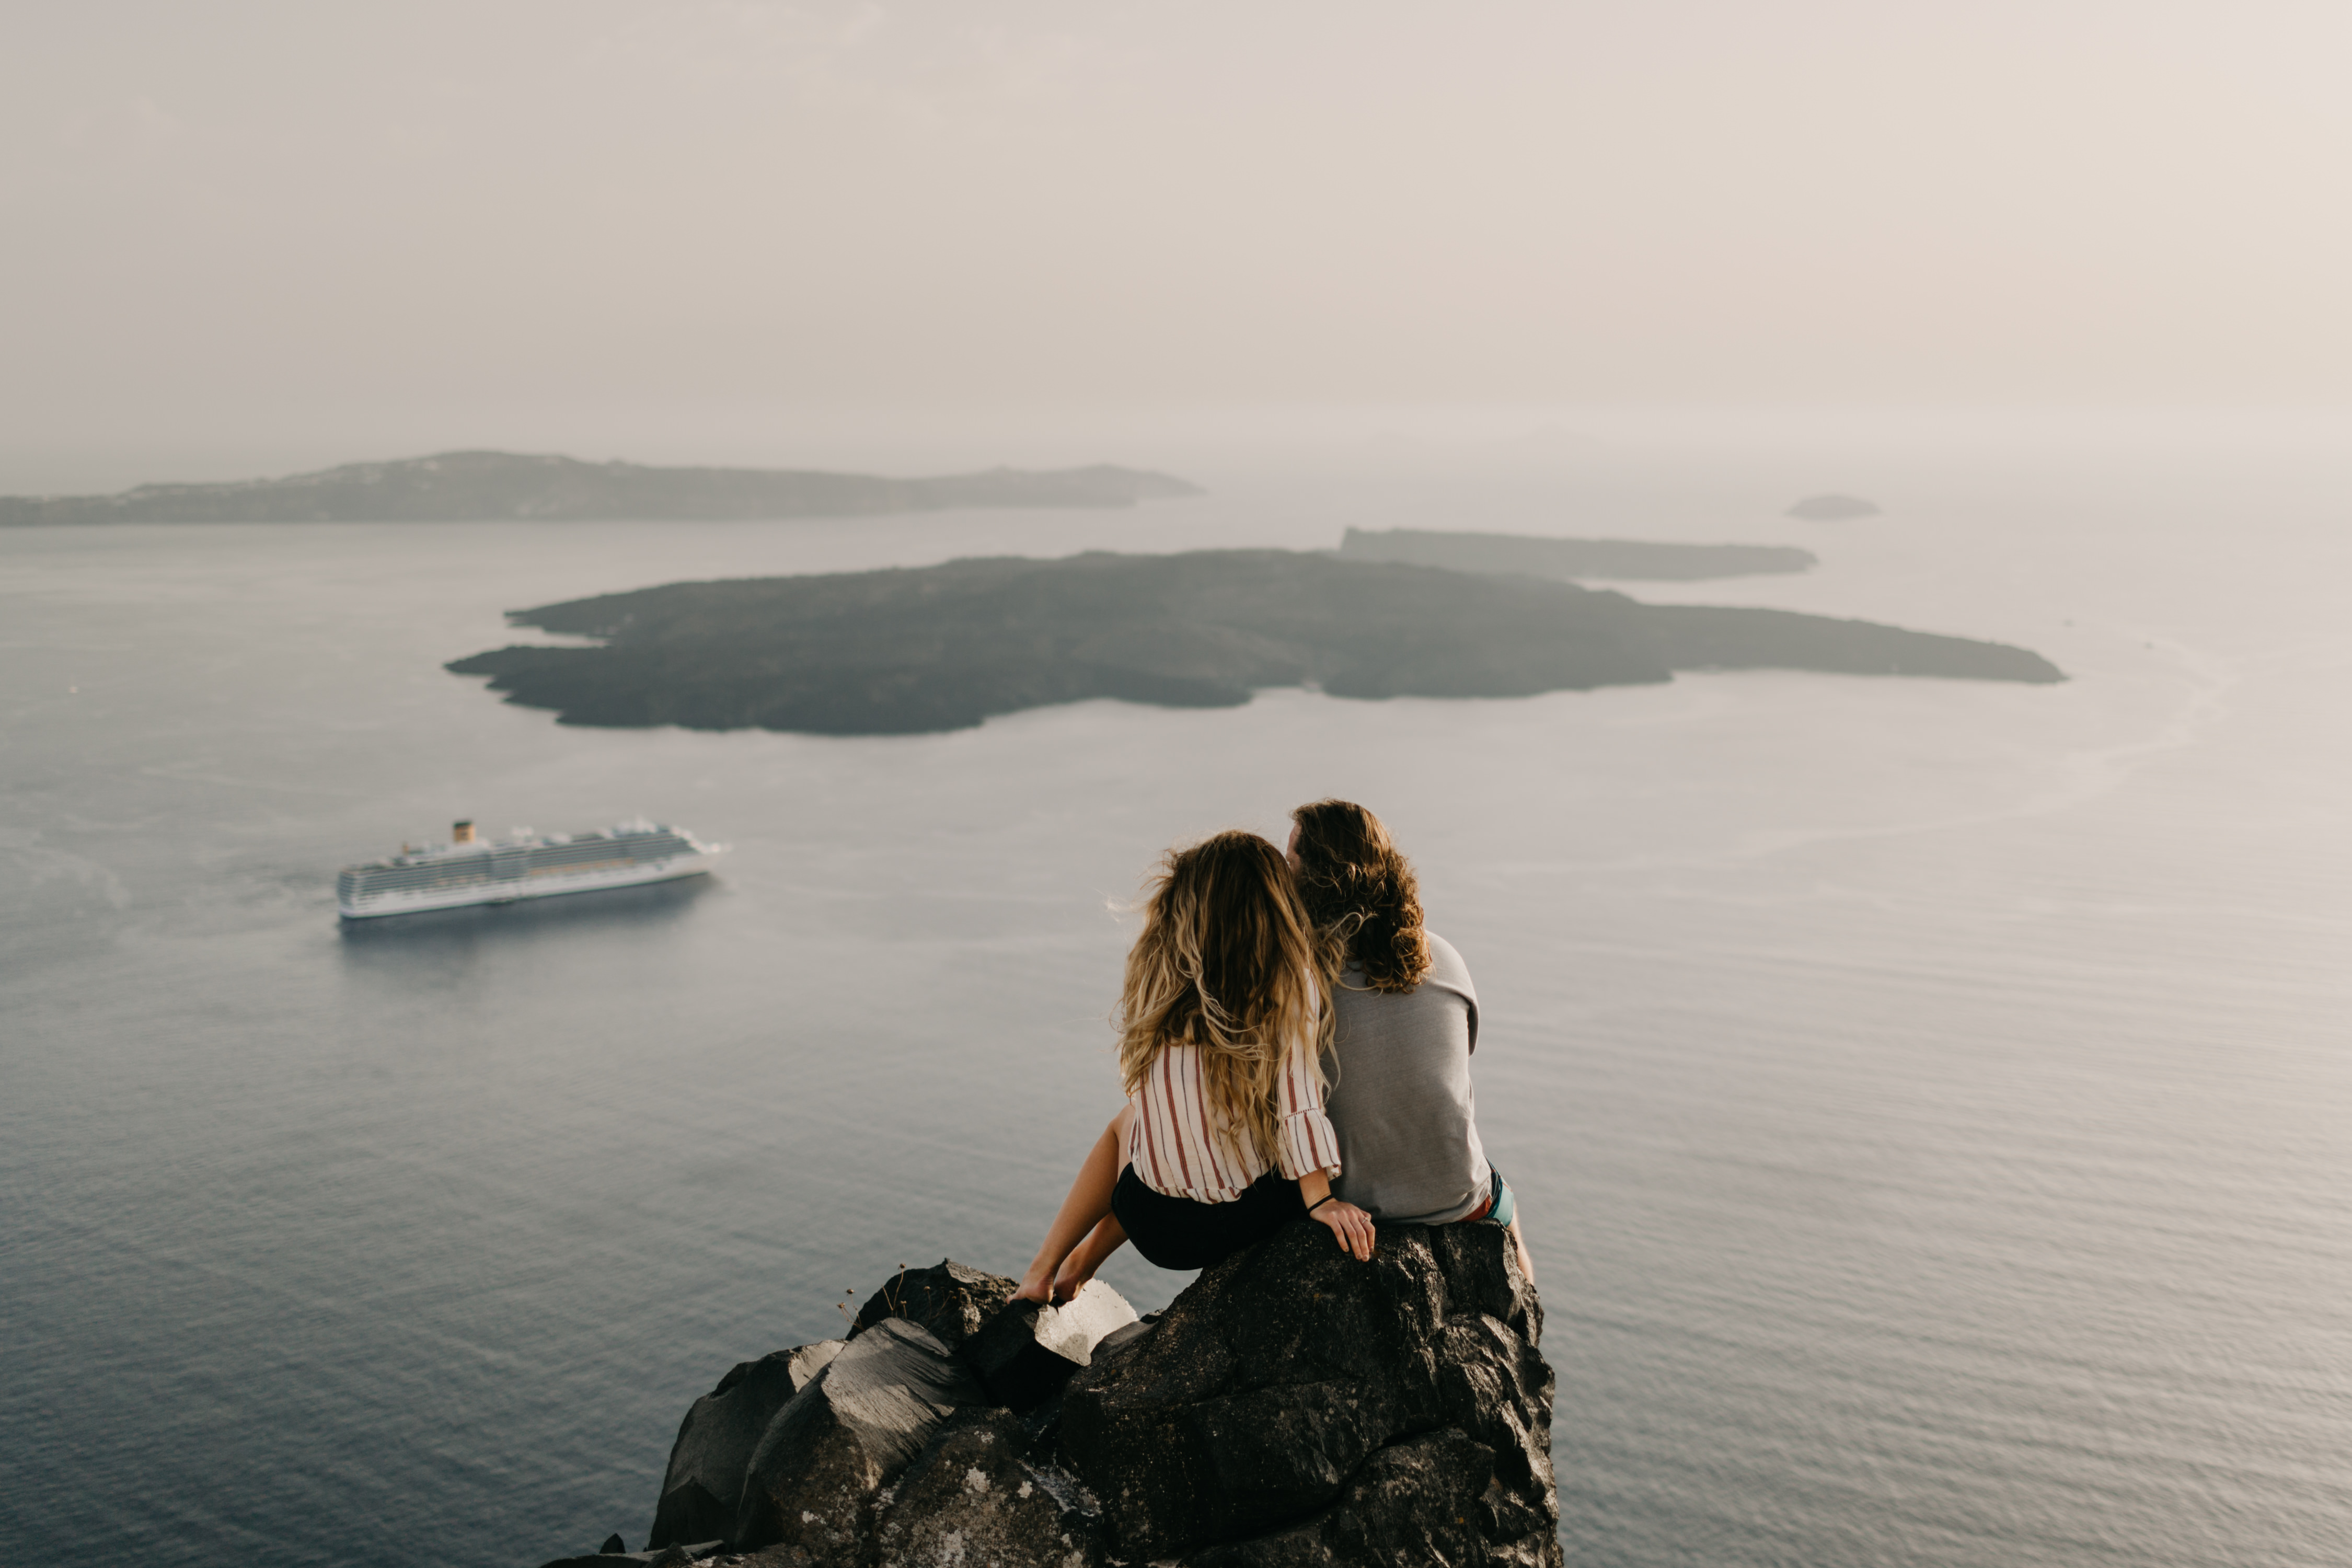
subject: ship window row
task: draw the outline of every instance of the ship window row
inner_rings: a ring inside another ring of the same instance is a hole
[[[641,858],[646,852],[646,847],[636,845],[615,845],[608,840],[549,847],[534,851],[530,857],[531,865],[565,864]]]
[[[348,888],[356,885],[371,889],[403,889],[509,878],[543,870],[572,869],[586,865],[616,866],[693,852],[690,845],[673,835],[633,837],[631,841],[601,840],[541,847],[523,852],[505,852],[458,862],[373,868],[341,874],[338,885]]]
[[[495,872],[484,868],[459,871],[425,868],[373,873],[341,879],[338,884],[345,890],[373,892],[457,886],[543,875],[576,874],[590,870],[614,870],[633,867],[656,857],[616,857],[609,855],[596,861],[576,860],[564,863],[531,865],[517,863],[498,867]]]
[[[369,886],[399,887],[488,879],[492,874],[492,868],[487,866],[464,868],[404,868],[385,872],[363,873],[359,879]]]

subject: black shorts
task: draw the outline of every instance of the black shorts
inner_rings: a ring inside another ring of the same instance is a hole
[[[1124,1169],[1113,1194],[1112,1211],[1140,1254],[1155,1266],[1173,1270],[1202,1269],[1267,1237],[1285,1225],[1307,1215],[1297,1183],[1270,1170],[1233,1201],[1213,1204],[1163,1194],[1142,1182],[1130,1164]]]

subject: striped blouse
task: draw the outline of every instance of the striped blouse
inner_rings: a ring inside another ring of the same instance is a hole
[[[1138,1110],[1129,1134],[1127,1156],[1139,1180],[1160,1194],[1212,1204],[1234,1200],[1268,1169],[1261,1155],[1245,1145],[1239,1159],[1209,1131],[1201,1048],[1192,1043],[1165,1043],[1132,1102]],[[1278,1080],[1276,1163],[1283,1176],[1291,1180],[1318,1168],[1335,1173],[1341,1168],[1337,1135],[1325,1112],[1307,1054],[1294,1050]]]

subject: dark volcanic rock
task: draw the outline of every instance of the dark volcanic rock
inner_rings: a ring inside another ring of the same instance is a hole
[[[1046,1458],[1033,1455],[1024,1425],[1004,1410],[965,1410],[947,1418],[925,1452],[909,1467],[877,1511],[875,1538],[879,1562],[898,1568],[967,1568],[979,1564],[1089,1568],[1103,1562],[1108,1543],[1098,1506],[1081,1483]]]
[[[1339,553],[1348,559],[1430,565],[1460,572],[1521,574],[1570,579],[1693,581],[1740,575],[1802,572],[1818,563],[1812,552],[1794,547],[1729,544],[1699,544],[1411,530],[1368,531],[1348,528]]]
[[[1557,1566],[1561,1561],[1550,1459],[1551,1372],[1538,1351],[1542,1311],[1505,1233],[1486,1226],[1384,1226],[1370,1264],[1340,1253],[1321,1226],[1302,1223],[1202,1274],[1164,1312],[1136,1321],[1112,1291],[1052,1318],[1024,1306],[1002,1309],[951,1352],[927,1329],[897,1316],[871,1321],[773,1415],[751,1460],[730,1542],[562,1561],[568,1568],[712,1559],[731,1568],[1112,1568],[1155,1563],[1206,1568]],[[1067,1385],[1026,1417],[991,1400],[970,1373],[968,1358],[1004,1374],[1021,1361],[1024,1344],[1058,1355]],[[961,1303],[994,1299],[996,1277],[943,1261],[918,1289],[887,1298],[961,1322]],[[793,1352],[740,1366],[690,1416],[685,1438],[742,1416],[711,1402],[784,1384]]]
[[[647,1543],[649,1549],[727,1537],[734,1527],[749,1461],[775,1415],[826,1366],[843,1348],[843,1341],[827,1341],[772,1353],[756,1362],[740,1363],[723,1377],[712,1393],[697,1401],[683,1421],[670,1458]]]
[[[938,1265],[922,1270],[902,1270],[864,1303],[847,1337],[853,1340],[874,1325],[892,1318],[903,1319],[926,1328],[950,1350],[956,1349],[1002,1307],[1018,1285],[1016,1280],[944,1259]]]
[[[1237,1542],[1208,1547],[1185,1559],[1189,1568],[1289,1568],[1305,1564],[1541,1563],[1558,1561],[1556,1540],[1546,1556],[1548,1531],[1536,1520],[1513,1530],[1499,1547],[1489,1544],[1479,1501],[1493,1484],[1493,1451],[1454,1431],[1443,1430],[1400,1440],[1374,1452],[1345,1486],[1336,1505],[1306,1522]]]
[[[823,471],[649,467],[619,462],[590,463],[559,456],[462,451],[411,459],[356,464],[278,479],[221,483],[148,485],[112,496],[0,498],[0,527],[126,521],[304,521],[711,520],[841,516],[985,507],[1128,507],[1142,500],[1198,495],[1198,488],[1173,477],[1104,465],[1048,471],[998,469],[969,474],[905,479]]]
[[[1675,669],[1776,668],[2045,682],[2064,679],[2047,660],[2021,648],[1859,622],[1758,610],[1647,606],[1619,594],[1524,576],[1486,575],[1276,551],[1210,551],[1162,556],[1080,555],[1062,560],[980,559],[871,573],[675,584],[513,613],[517,624],[605,639],[604,647],[515,646],[450,663],[450,671],[485,676],[513,702],[559,710],[564,723],[766,729],[848,734],[922,732],[971,726],[994,714],[1102,697],[1183,708],[1242,705],[1260,688],[1310,685],[1339,698],[1503,697],[1670,680]]]
[[[1541,1312],[1501,1232],[1486,1227],[1384,1226],[1370,1265],[1347,1258],[1319,1226],[1299,1225],[1202,1274],[1133,1348],[1076,1375],[1062,1400],[1058,1447],[1066,1464],[1098,1498],[1121,1552],[1157,1560],[1216,1547],[1224,1562],[1429,1563],[1428,1550],[1461,1532],[1462,1552],[1444,1560],[1559,1563],[1557,1496],[1549,1458],[1552,1374],[1537,1350]]]
[[[689,1546],[677,1545],[632,1553],[621,1550],[615,1543],[619,1537],[608,1538],[604,1549],[597,1553],[558,1559],[544,1564],[541,1568],[682,1568],[683,1564],[706,1561],[719,1556],[726,1543],[717,1539]]]
[[[1090,1280],[1071,1302],[1058,1307],[1024,1301],[1010,1304],[961,1347],[960,1355],[975,1370],[992,1400],[1016,1412],[1027,1412],[1058,1394],[1076,1371],[1090,1363],[1095,1346],[1117,1330],[1138,1322],[1132,1308],[1115,1289],[1098,1280]]]
[[[1092,1355],[1097,1360],[1121,1353],[1137,1341],[1149,1333],[1155,1325],[1160,1314],[1154,1312],[1114,1330],[1095,1345]]]
[[[894,1479],[920,1451],[942,1418],[960,1406],[986,1404],[986,1395],[967,1368],[930,1332],[904,1320],[888,1318],[852,1342],[772,1420],[750,1461],[732,1541],[739,1548],[784,1543],[800,1548],[816,1568],[856,1568],[871,1536],[876,1492]]]

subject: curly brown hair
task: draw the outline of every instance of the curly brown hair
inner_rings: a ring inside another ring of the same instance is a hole
[[[1360,964],[1372,989],[1391,994],[1412,991],[1432,963],[1415,874],[1379,818],[1361,805],[1327,798],[1297,808],[1290,816],[1297,829],[1297,889],[1302,900],[1337,963]]]

